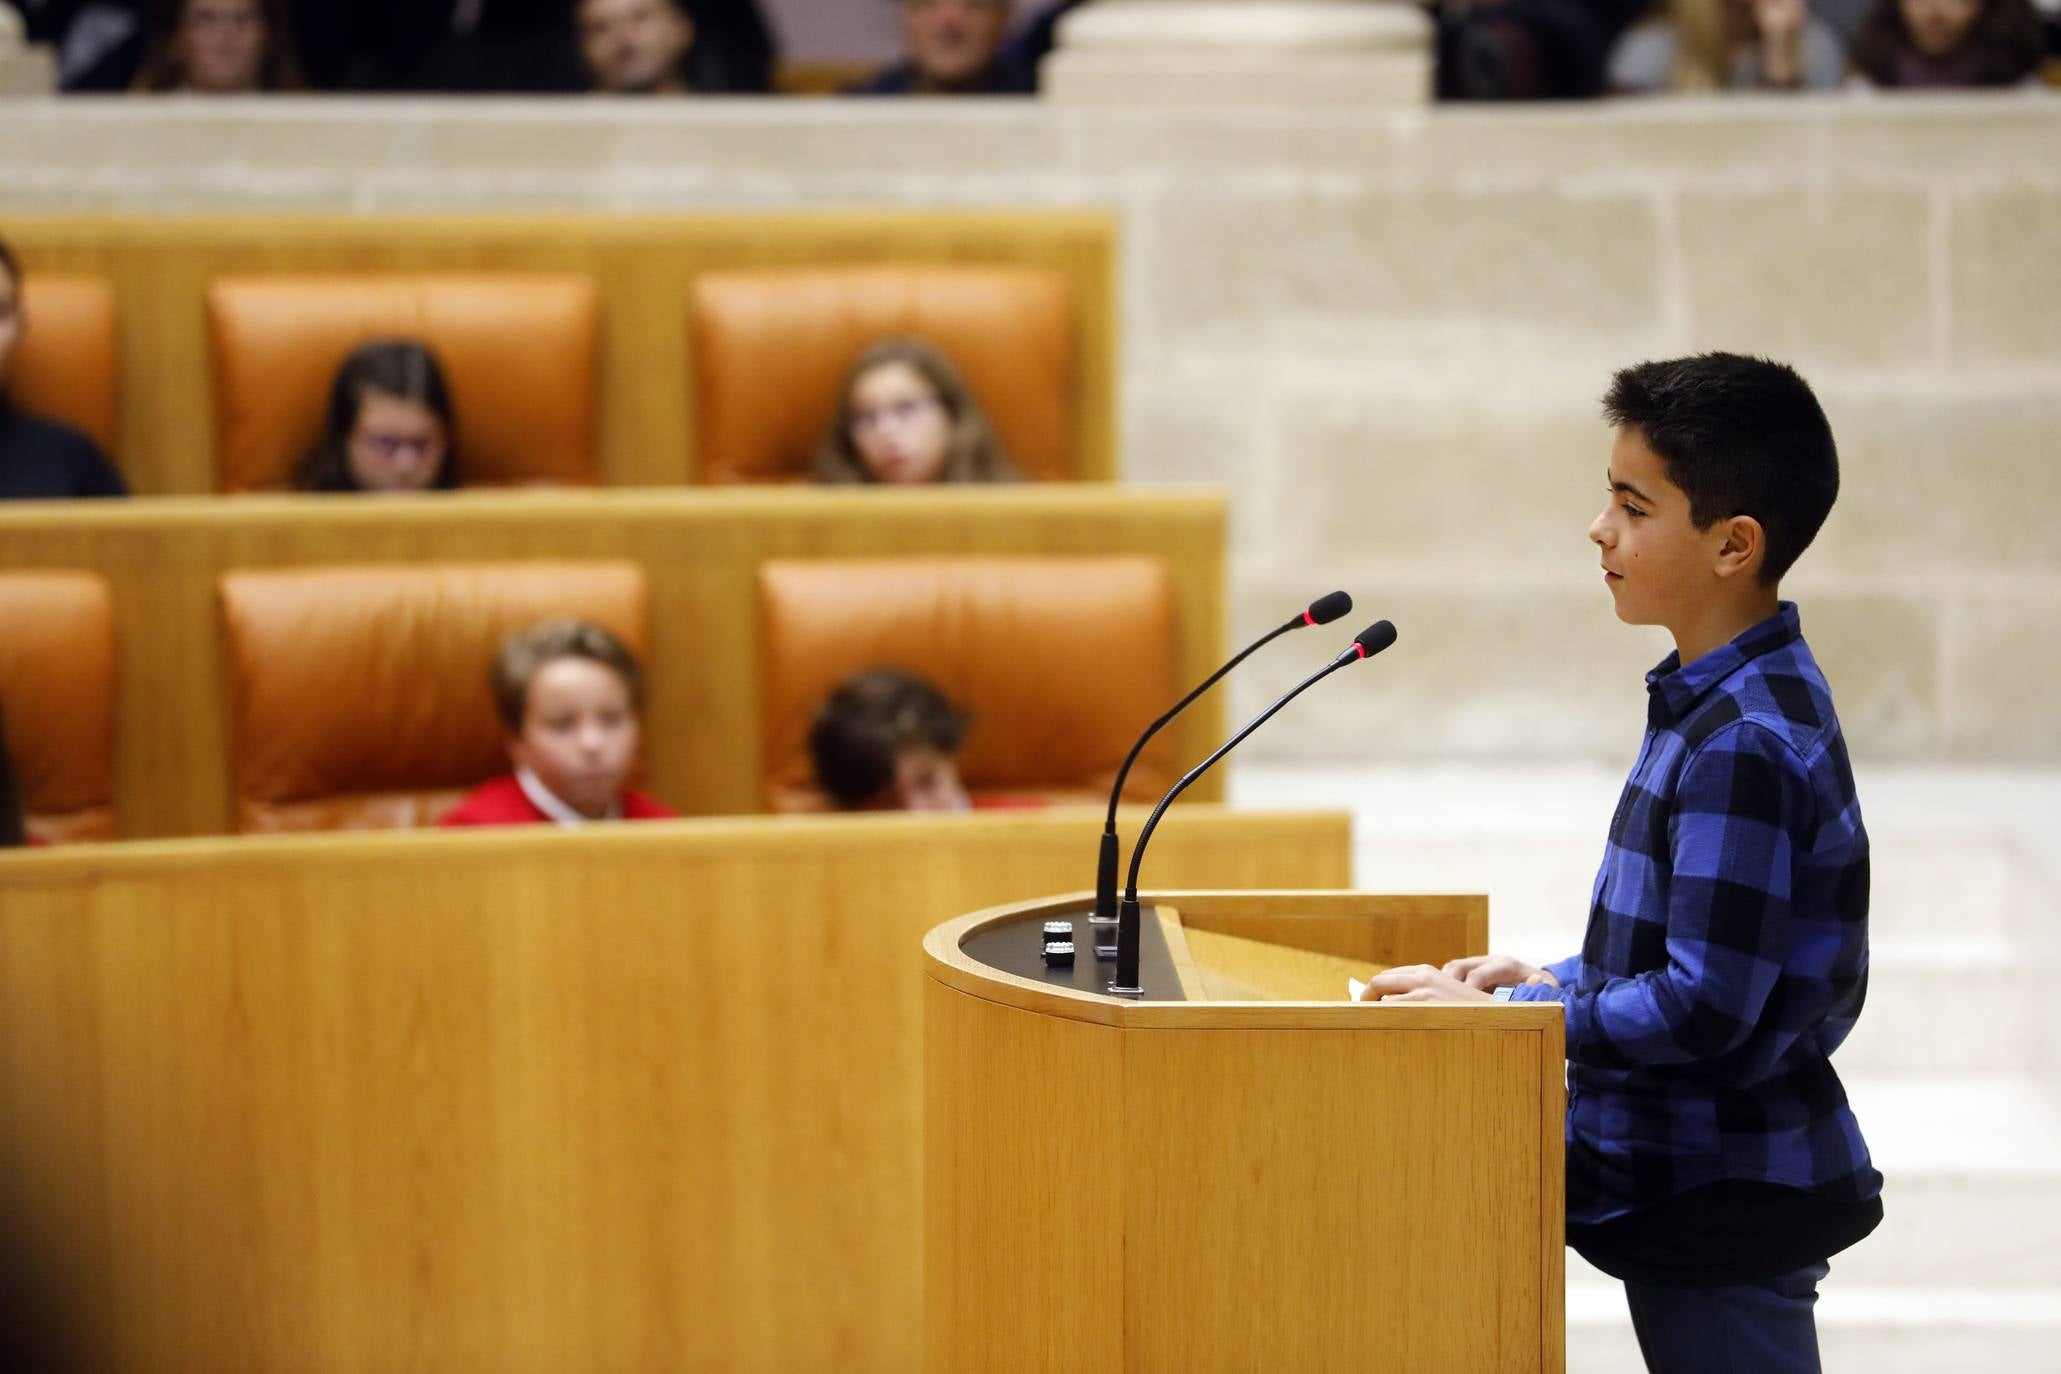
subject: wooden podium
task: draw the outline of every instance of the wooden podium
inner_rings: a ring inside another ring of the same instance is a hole
[[[1001,1370],[1190,1374],[1194,1371],[1392,1371],[1396,1374],[1557,1373],[1564,1368],[1563,1018],[1557,1005],[1352,1004],[1345,981],[1380,966],[1440,962],[1486,948],[1486,898],[1327,892],[1169,893],[1153,896],[1145,913],[1144,999],[1099,994],[1112,965],[1095,963],[1082,895],[988,909],[935,928],[925,940],[925,1344],[929,1374]],[[1045,969],[1042,922],[1073,919],[1079,946],[1074,969]]]

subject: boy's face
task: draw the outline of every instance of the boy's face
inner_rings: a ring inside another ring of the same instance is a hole
[[[530,683],[521,732],[508,741],[508,751],[515,765],[529,768],[552,794],[591,819],[605,817],[628,783],[637,755],[641,730],[625,683],[611,668],[587,658],[567,657],[554,660],[538,671]]]
[[[642,94],[664,90],[679,84],[681,64],[693,40],[694,26],[674,0],[584,0],[577,11],[581,47],[597,90],[621,94]]]
[[[1725,521],[1700,531],[1692,524],[1690,498],[1667,478],[1663,460],[1650,449],[1639,429],[1628,426],[1617,429],[1608,468],[1609,501],[1590,526],[1589,537],[1599,548],[1606,581],[1619,618],[1629,624],[1675,628],[1699,616],[1717,592],[1719,551],[1725,540]]]
[[[904,43],[916,68],[931,84],[948,90],[972,83],[993,64],[1006,36],[1010,8],[1007,0],[903,0]]]
[[[955,812],[969,810],[972,803],[957,773],[955,758],[927,744],[902,748],[896,755],[894,779],[874,803],[874,809],[927,812]]]

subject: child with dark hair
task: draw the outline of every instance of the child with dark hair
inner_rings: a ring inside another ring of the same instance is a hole
[[[969,718],[927,680],[896,669],[877,668],[855,675],[838,686],[818,711],[809,734],[809,748],[819,786],[839,810],[965,811],[972,805],[957,772],[956,758]]]
[[[27,323],[22,304],[24,276],[21,262],[6,241],[0,239],[0,499],[65,499],[127,495],[127,488],[119,473],[90,437],[68,425],[23,413],[9,402],[3,390]]]
[[[1020,476],[963,377],[946,356],[931,344],[912,338],[886,338],[863,350],[841,383],[834,420],[818,449],[811,474],[818,483],[907,485],[1014,481]]]
[[[1830,1058],[1862,1011],[1868,968],[1869,846],[1833,698],[1778,583],[1816,535],[1836,499],[1840,476],[1832,431],[1810,388],[1791,369],[1762,359],[1710,354],[1628,368],[1616,375],[1603,407],[1616,432],[1607,473],[1609,503],[1589,528],[1620,620],[1668,628],[1678,648],[1649,673],[1646,736],[1611,826],[1581,953],[1544,967],[1493,954],[1374,976],[1365,996],[1430,1001],[1559,1001],[1564,1011],[1569,1077],[1566,1198],[1569,1245],[1623,1282],[1649,1370],[1802,1374],[1819,1368],[1812,1306],[1829,1258],[1868,1235],[1881,1220],[1881,1182]]]
[[[637,765],[643,692],[642,672],[632,652],[615,636],[598,624],[574,618],[545,621],[507,638],[492,667],[491,682],[514,773],[481,785],[439,821],[443,826],[557,823],[568,827],[603,820],[672,819],[677,813],[629,786]]]
[[[4,717],[0,717],[0,849],[25,846],[30,842],[27,834],[24,807],[12,762],[12,756],[5,739]]]
[[[411,340],[383,340],[365,344],[348,355],[334,376],[320,439],[295,470],[294,485],[303,491],[403,493],[432,489],[446,490],[459,486],[455,414],[448,384],[434,353],[425,345]]]
[[[2030,0],[1879,0],[1853,44],[1854,66],[1868,82],[1880,88],[1954,88],[2015,86],[2035,78],[2045,53],[2040,14]]]

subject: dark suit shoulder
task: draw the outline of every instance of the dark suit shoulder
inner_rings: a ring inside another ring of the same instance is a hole
[[[91,438],[78,429],[58,421],[9,411],[0,413],[0,499],[66,499],[128,495],[128,489],[119,471]]]

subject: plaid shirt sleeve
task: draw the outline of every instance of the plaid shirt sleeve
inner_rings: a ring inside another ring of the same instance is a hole
[[[1804,834],[1813,810],[1812,789],[1803,761],[1773,731],[1742,720],[1710,736],[1684,764],[1668,824],[1669,861],[1664,900],[1664,958],[1636,976],[1610,978],[1591,988],[1573,982],[1558,996],[1565,1006],[1567,1055],[1574,1062],[1605,1068],[1684,1063],[1715,1058],[1739,1046],[1751,1035],[1783,970],[1798,853],[1794,837]],[[1534,987],[1533,998],[1555,995],[1552,988]]]

